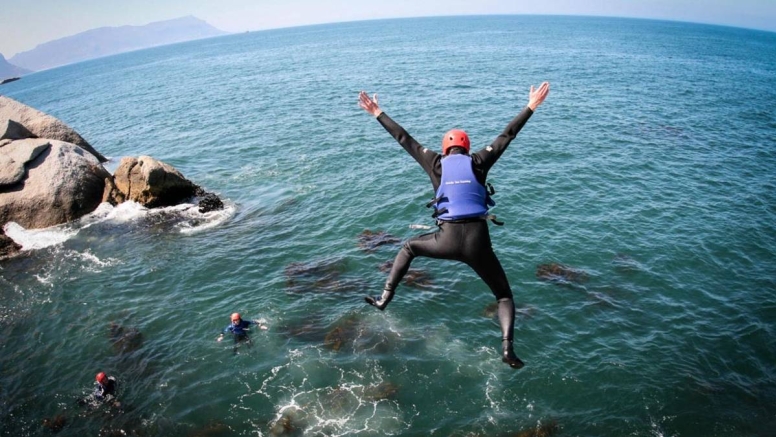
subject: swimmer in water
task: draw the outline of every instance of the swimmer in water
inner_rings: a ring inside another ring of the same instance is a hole
[[[233,313],[230,318],[231,322],[216,339],[219,343],[223,340],[226,334],[232,334],[234,340],[235,346],[234,352],[237,353],[237,343],[244,342],[249,346],[253,345],[248,334],[251,326],[257,326],[262,330],[267,330],[268,328],[263,320],[242,320],[240,313]]]

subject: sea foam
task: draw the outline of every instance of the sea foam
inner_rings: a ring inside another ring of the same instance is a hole
[[[183,234],[192,234],[218,226],[233,216],[236,208],[233,203],[227,203],[224,209],[205,213],[200,213],[196,204],[186,203],[168,207],[150,209],[132,201],[128,201],[115,206],[108,203],[102,203],[91,213],[73,222],[40,229],[27,229],[15,222],[8,222],[4,227],[5,234],[21,246],[23,251],[42,249],[61,244],[74,237],[82,230],[102,223],[119,224],[135,222],[151,218],[156,219],[162,217],[174,224],[174,229]]]

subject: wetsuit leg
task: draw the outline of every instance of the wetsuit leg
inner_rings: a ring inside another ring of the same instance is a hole
[[[395,290],[408,271],[414,258],[420,256],[436,258],[461,260],[459,247],[463,229],[460,224],[443,224],[438,231],[417,236],[412,238],[405,242],[396,257],[381,296],[365,297],[365,301],[383,311],[393,297]]]
[[[502,361],[515,368],[521,368],[524,364],[515,354],[513,348],[515,309],[512,292],[505,273],[492,247],[487,222],[475,222],[467,225],[465,244],[465,261],[478,274],[491,290],[498,302],[498,317],[502,335]]]

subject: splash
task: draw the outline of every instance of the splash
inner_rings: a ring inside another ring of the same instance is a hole
[[[20,225],[14,222],[8,222],[3,229],[6,235],[18,244],[22,246],[23,251],[40,249],[60,244],[78,234],[78,230],[65,225],[61,225],[48,228],[40,229],[27,230]]]
[[[42,229],[26,229],[17,223],[9,221],[3,228],[7,236],[23,247],[21,251],[37,250],[62,244],[79,234],[80,231],[100,224],[109,224],[116,225],[140,222],[144,220],[151,220],[155,222],[168,222],[174,230],[183,234],[192,234],[216,227],[223,223],[233,216],[236,209],[235,205],[230,203],[225,205],[224,209],[205,213],[200,213],[196,204],[184,204],[168,207],[150,209],[132,201],[128,201],[115,206],[105,203],[100,204],[93,212],[73,222]]]

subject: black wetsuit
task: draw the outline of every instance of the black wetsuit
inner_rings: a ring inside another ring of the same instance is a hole
[[[496,299],[512,298],[512,292],[504,271],[492,248],[487,221],[480,218],[450,222],[440,221],[438,231],[414,237],[405,243],[396,258],[385,288],[394,291],[408,270],[411,262],[417,256],[455,260],[466,263],[479,275],[492,291]],[[442,155],[423,147],[384,112],[376,119],[422,167],[430,177],[434,192],[439,188],[442,171],[441,161]],[[488,172],[534,112],[527,107],[511,121],[500,135],[487,147],[471,155],[473,170],[479,183],[485,185]]]
[[[492,248],[487,220],[481,218],[447,221],[438,220],[439,229],[434,232],[420,235],[407,240],[396,256],[392,269],[386,282],[382,298],[366,299],[382,310],[392,298],[394,291],[408,270],[413,259],[418,256],[461,261],[470,266],[489,287],[499,303],[498,313],[505,350],[504,361],[516,368],[523,365],[514,355],[511,346],[514,328],[514,306],[512,292],[505,273]],[[383,112],[377,119],[381,124],[423,168],[429,176],[435,193],[440,186],[442,174],[442,155],[423,147],[398,124]],[[471,155],[474,174],[480,184],[485,185],[488,172],[522,128],[533,113],[531,109],[527,107],[514,118],[491,144]]]
[[[96,386],[94,392],[94,397],[98,400],[104,400],[107,396],[111,395],[115,396],[117,385],[116,379],[112,376],[107,378],[105,385],[99,382],[96,382]]]

